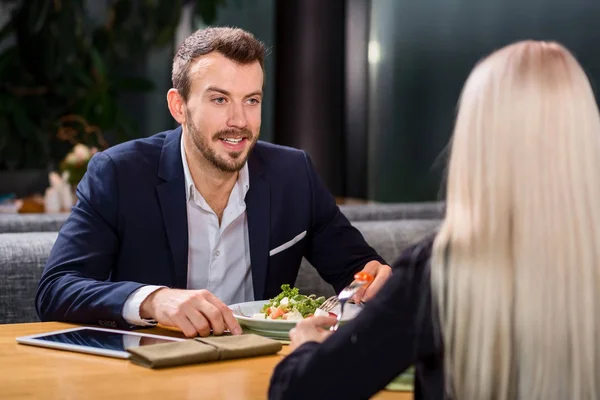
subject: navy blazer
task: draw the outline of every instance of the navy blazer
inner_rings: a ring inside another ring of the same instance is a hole
[[[122,309],[129,295],[143,285],[163,285],[174,288],[187,288],[188,235],[185,183],[180,147],[181,131],[180,127],[148,138],[135,140],[115,146],[95,155],[89,163],[87,172],[77,188],[78,201],[61,229],[42,274],[36,296],[36,309],[41,320],[63,321],[126,328],[131,327],[122,317]],[[258,141],[248,159],[250,186],[245,199],[249,235],[251,266],[255,300],[277,296],[283,283],[294,284],[302,257],[306,257],[324,278],[339,292],[368,261],[375,260],[385,263],[364,240],[360,232],[349,223],[318,176],[308,156],[304,151]],[[291,240],[304,231],[307,235],[296,244],[272,256],[269,251]]]

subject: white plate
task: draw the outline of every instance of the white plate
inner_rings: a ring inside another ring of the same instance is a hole
[[[297,321],[259,319],[255,319],[251,317],[254,313],[259,313],[262,307],[270,301],[264,300],[262,301],[257,301],[233,304],[228,307],[232,310],[234,316],[245,331],[276,339],[289,340],[288,332],[296,325]],[[363,308],[361,305],[351,304],[346,304],[342,324],[355,317]],[[340,309],[338,304],[331,312],[339,315]]]

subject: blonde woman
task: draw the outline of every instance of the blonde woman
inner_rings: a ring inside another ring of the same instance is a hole
[[[295,351],[281,362],[274,372],[269,393],[272,399],[369,398],[410,365],[417,365],[415,398],[559,400],[600,398],[600,178],[600,116],[590,84],[578,62],[564,47],[555,43],[524,41],[502,48],[479,63],[467,80],[461,96],[448,169],[446,216],[437,235],[404,252],[389,282],[356,319],[332,335],[322,328],[334,322],[329,318],[317,317],[301,322],[291,335]]]

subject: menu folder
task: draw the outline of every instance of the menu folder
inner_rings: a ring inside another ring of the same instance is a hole
[[[213,337],[200,337],[183,341],[150,345],[128,348],[127,351],[131,354],[130,359],[133,363],[149,368],[155,369],[224,360],[252,357],[275,354],[282,349],[282,344],[275,340],[252,334],[232,335]]]

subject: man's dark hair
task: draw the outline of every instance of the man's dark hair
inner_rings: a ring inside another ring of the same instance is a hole
[[[258,61],[261,67],[264,69],[265,46],[250,33],[238,28],[220,27],[212,27],[196,31],[182,42],[174,58],[172,70],[172,83],[174,88],[178,90],[182,97],[187,101],[191,85],[189,77],[189,70],[193,61],[199,57],[215,51],[229,59],[243,65],[252,63]]]

